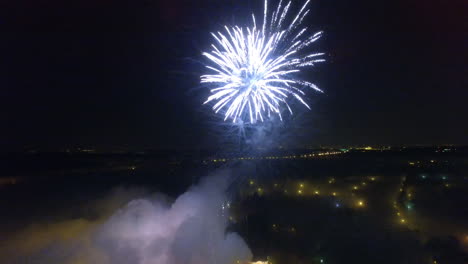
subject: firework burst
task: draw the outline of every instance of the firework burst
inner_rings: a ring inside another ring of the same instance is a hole
[[[210,65],[205,66],[213,72],[201,76],[201,83],[209,83],[216,87],[211,90],[211,94],[203,104],[214,102],[213,109],[216,113],[224,113],[224,121],[229,119],[234,122],[255,123],[259,121],[263,122],[265,118],[275,114],[282,120],[282,109],[287,109],[292,115],[292,110],[288,102],[293,97],[305,106],[310,108],[303,98],[305,89],[310,88],[316,91],[323,92],[317,86],[310,82],[295,78],[302,68],[312,66],[325,60],[321,57],[324,53],[305,54],[301,51],[321,37],[322,31],[309,35],[308,28],[301,25],[303,21],[310,11],[307,7],[310,1],[306,1],[295,17],[289,21],[288,13],[291,5],[291,0],[283,6],[281,1],[272,13],[268,13],[268,0],[265,0],[264,7],[263,22],[261,26],[257,27],[255,14],[252,14],[253,23],[251,27],[244,28],[237,26],[230,27],[226,26],[224,32],[211,33],[215,40],[211,51],[202,53],[210,61]]]

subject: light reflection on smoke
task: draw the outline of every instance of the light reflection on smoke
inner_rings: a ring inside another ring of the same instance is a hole
[[[80,263],[119,264],[201,264],[215,263],[220,264],[243,263],[251,260],[251,252],[241,237],[234,233],[226,233],[227,217],[220,212],[222,203],[225,201],[224,192],[226,185],[227,173],[220,175],[204,178],[199,185],[191,188],[172,203],[164,202],[164,199],[144,198],[132,200],[108,217],[102,216],[97,220],[77,219],[44,225],[33,225],[19,233],[14,237],[0,244],[0,263],[63,263],[76,264]],[[100,208],[103,212],[107,208]]]

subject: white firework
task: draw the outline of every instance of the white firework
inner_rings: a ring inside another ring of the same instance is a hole
[[[281,0],[276,8],[272,13],[268,15],[268,0],[265,0],[264,6],[263,25],[257,29],[255,14],[252,14],[253,26],[244,28],[237,26],[229,27],[225,25],[225,32],[211,33],[216,41],[211,51],[202,53],[212,64],[206,67],[213,73],[201,76],[201,83],[210,83],[217,87],[212,89],[211,94],[204,104],[214,101],[213,110],[224,114],[224,120],[228,120],[255,123],[259,121],[263,121],[272,114],[277,114],[282,119],[281,113],[285,106],[292,115],[292,111],[288,101],[292,97],[310,109],[310,108],[303,98],[305,88],[311,88],[317,91],[322,92],[317,86],[310,82],[294,78],[297,73],[304,67],[312,66],[316,63],[326,61],[321,57],[324,53],[305,54],[301,51],[321,37],[321,31],[306,37],[309,28],[300,26],[310,10],[306,8],[311,0],[307,0],[292,21],[286,24],[291,1],[283,6]]]

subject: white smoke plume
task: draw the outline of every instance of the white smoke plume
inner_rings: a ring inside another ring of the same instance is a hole
[[[225,200],[224,192],[227,186],[227,178],[225,174],[205,178],[196,186],[191,187],[188,191],[177,198],[173,203],[168,203],[162,198],[141,198],[132,200],[109,216],[101,216],[98,220],[77,219],[44,225],[33,225],[0,243],[0,263],[18,263],[41,264],[50,263],[79,264],[216,264],[246,263],[251,260],[252,254],[242,238],[235,233],[226,233],[227,221],[226,216],[222,212],[221,206]],[[110,204],[105,209],[100,202],[100,211],[112,210]]]

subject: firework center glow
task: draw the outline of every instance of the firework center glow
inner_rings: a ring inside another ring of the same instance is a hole
[[[220,112],[224,114],[224,120],[230,119],[235,123],[255,123],[259,121],[263,121],[272,114],[278,115],[282,120],[282,113],[285,108],[292,114],[290,97],[294,98],[309,109],[310,107],[303,98],[306,89],[311,88],[316,91],[323,92],[314,84],[296,77],[303,67],[309,67],[326,60],[320,57],[325,53],[317,53],[305,54],[300,52],[321,37],[322,32],[317,32],[305,38],[308,28],[300,26],[310,10],[306,8],[311,0],[306,1],[296,16],[287,24],[289,10],[291,5],[291,0],[284,6],[281,0],[275,10],[270,15],[268,11],[268,1],[265,0],[263,23],[261,27],[257,28],[255,15],[252,15],[254,25],[244,28],[237,26],[229,27],[225,25],[225,33],[211,33],[216,42],[211,45],[212,51],[202,53],[210,61],[210,65],[205,66],[212,72],[201,76],[201,83],[212,84],[211,94],[204,103],[214,102],[213,109],[216,113]]]

